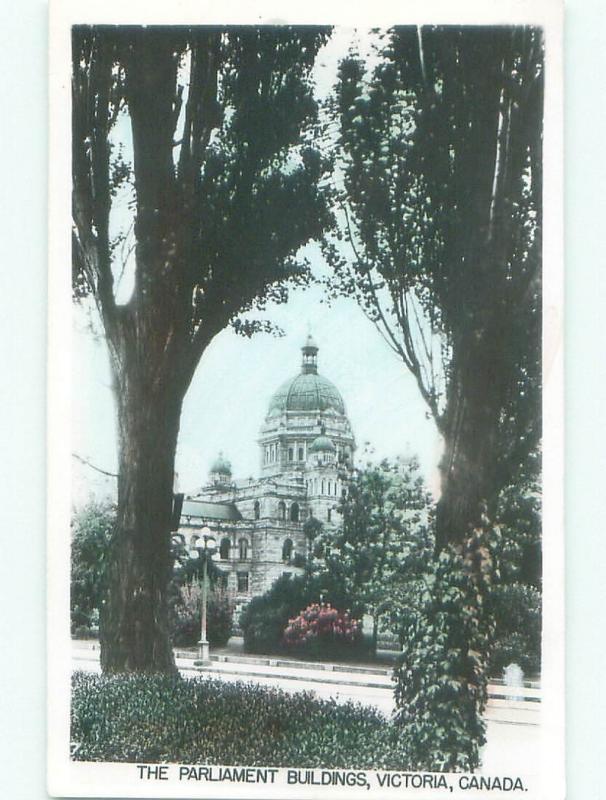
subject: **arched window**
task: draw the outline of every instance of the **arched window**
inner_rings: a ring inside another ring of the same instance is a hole
[[[239,540],[239,560],[247,560],[248,556],[248,541],[243,538]]]
[[[327,521],[330,522],[331,520],[331,511],[333,511],[329,508],[327,511]]]
[[[284,520],[285,520],[286,516],[286,507],[284,502],[280,501],[278,505],[278,515],[279,519]]]
[[[293,541],[288,537],[283,544],[282,557],[283,561],[288,561],[291,559],[293,551]]]
[[[230,539],[226,537],[221,540],[219,549],[220,559],[225,560],[229,559],[230,543]]]
[[[322,479],[321,486],[321,493],[324,494],[325,492],[325,483],[324,479]]]
[[[298,522],[299,520],[299,506],[296,502],[292,504],[290,511],[290,520],[293,521]]]
[[[254,504],[254,519],[257,520],[260,518],[260,505],[259,501],[255,501]]]
[[[331,485],[332,483],[329,479],[328,484],[327,493],[330,495],[332,492]]]

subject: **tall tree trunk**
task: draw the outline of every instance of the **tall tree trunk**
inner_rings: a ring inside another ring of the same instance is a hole
[[[174,467],[182,399],[182,395],[177,386],[164,384],[149,392],[148,382],[121,369],[116,376],[119,434],[119,463],[117,523],[108,566],[108,598],[102,610],[100,623],[101,665],[104,672],[140,671],[172,672],[175,668],[168,630],[167,587],[173,567],[170,545],[170,525],[173,497]]]
[[[498,480],[498,458],[503,392],[509,376],[499,349],[500,336],[496,327],[491,326],[476,334],[461,350],[461,354],[455,367],[444,428],[445,450],[440,464],[441,484],[441,496],[437,507],[436,524],[436,552],[440,551],[449,543],[459,544],[465,540],[476,525],[483,510],[494,518]]]

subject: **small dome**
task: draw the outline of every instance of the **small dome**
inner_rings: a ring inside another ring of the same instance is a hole
[[[322,452],[335,452],[336,448],[333,442],[329,437],[323,434],[314,439],[312,443],[309,448],[309,453]]]
[[[218,456],[212,464],[210,469],[211,473],[221,474],[222,475],[231,476],[232,472],[231,463],[224,456],[221,451]]]

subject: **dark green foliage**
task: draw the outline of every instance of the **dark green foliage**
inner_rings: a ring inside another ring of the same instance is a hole
[[[540,480],[541,452],[533,452],[529,456],[515,480],[500,492],[497,514],[497,518],[503,535],[503,542],[500,560],[501,577],[504,582],[510,583],[521,582],[537,588],[541,586],[541,527],[541,485]]]
[[[70,593],[71,625],[72,634],[79,636],[91,636],[91,628],[96,628],[98,623],[99,610],[105,599],[107,588],[105,569],[111,538],[115,523],[115,508],[111,505],[92,502],[74,514],[72,521]]]
[[[340,587],[350,599],[350,605],[355,615],[388,611],[395,585],[401,591],[403,582],[410,581],[431,555],[434,544],[431,531],[432,503],[419,471],[418,460],[408,459],[384,460],[377,465],[369,463],[362,469],[356,470],[348,485],[348,490],[339,507],[341,518],[337,527],[321,531],[314,541],[313,552],[317,559],[312,566],[317,580],[329,582]]]
[[[204,678],[184,679],[177,676],[141,675],[101,676],[76,672],[73,679],[71,739],[80,745],[75,758],[85,761],[174,762],[193,764],[213,764],[372,769],[410,769],[414,767],[400,743],[400,731],[378,711],[358,704],[315,699],[310,693],[290,693],[238,682],[228,683]]]
[[[487,699],[488,670],[485,655],[494,637],[494,621],[486,606],[495,575],[494,554],[499,548],[499,530],[478,527],[461,552],[450,546],[428,564],[427,571],[418,584],[419,590],[416,598],[406,595],[399,614],[400,635],[403,642],[402,656],[394,672],[397,721],[402,727],[402,745],[410,755],[418,770],[437,771],[463,770],[472,771],[479,765],[480,750],[485,741],[485,725],[483,713]]]
[[[241,615],[240,623],[243,633],[245,651],[253,653],[270,653],[283,651],[283,634],[290,619],[296,616],[312,602],[317,602],[322,597],[327,601],[340,608],[351,608],[350,599],[339,585],[332,583],[327,577],[299,576],[295,577],[285,576],[279,578],[266,594],[252,599]]]
[[[504,667],[513,662],[519,664],[527,675],[539,673],[541,664],[541,594],[536,588],[520,583],[496,586],[491,593],[491,608],[495,622],[495,641],[491,652],[490,665],[491,675],[500,677]]]

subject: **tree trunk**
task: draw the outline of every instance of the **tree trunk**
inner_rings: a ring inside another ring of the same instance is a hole
[[[174,466],[182,400],[182,393],[173,385],[165,383],[149,392],[149,382],[142,379],[140,375],[133,379],[128,370],[117,368],[114,363],[119,430],[119,462],[117,523],[108,566],[108,597],[102,609],[100,625],[101,665],[104,672],[144,671],[149,672],[173,672],[175,667],[168,629],[167,588],[173,567],[170,545],[170,527],[173,496]]]
[[[437,506],[436,523],[436,552],[440,552],[448,543],[459,544],[465,540],[480,518],[482,508],[487,511],[490,518],[494,518],[499,471],[500,430],[503,392],[509,376],[499,352],[500,335],[494,328],[485,330],[461,348],[462,355],[455,367],[444,428],[445,450],[440,464],[441,484],[441,496]]]

